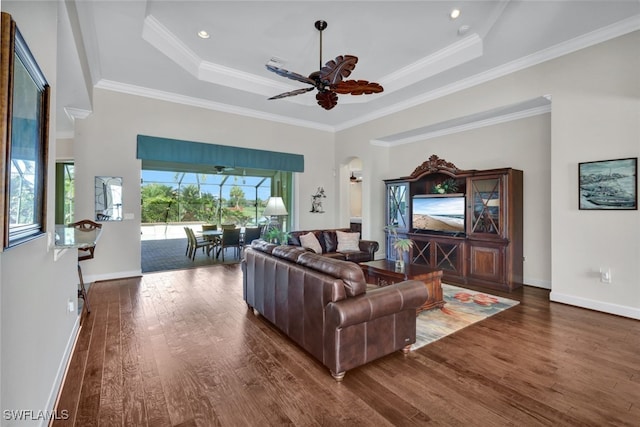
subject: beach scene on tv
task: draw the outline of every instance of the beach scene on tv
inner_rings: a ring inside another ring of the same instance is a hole
[[[464,232],[465,202],[464,197],[448,198],[447,197],[421,198],[417,197],[413,199],[413,210],[412,214],[413,228],[417,229],[426,230],[457,232]]]

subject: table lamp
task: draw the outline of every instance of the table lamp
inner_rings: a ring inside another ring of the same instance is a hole
[[[283,201],[282,197],[277,196],[273,196],[268,199],[267,204],[263,212],[263,215],[270,218],[269,224],[267,228],[270,229],[275,228],[280,229],[280,217],[288,215],[288,213]]]

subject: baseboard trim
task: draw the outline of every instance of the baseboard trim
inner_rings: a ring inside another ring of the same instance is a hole
[[[64,381],[79,334],[81,316],[78,315],[74,324],[61,361],[59,365],[55,380],[54,380],[46,406],[49,413],[53,413],[58,403],[58,402]],[[49,420],[43,419],[39,425],[43,427],[49,425]]]
[[[141,268],[140,270],[126,271],[122,272],[118,272],[103,274],[90,275],[84,276],[85,283],[92,283],[98,281],[113,280],[134,277],[138,277],[142,276]]]
[[[551,284],[551,282],[547,280],[537,279],[525,278],[524,281],[524,285],[530,286],[547,289],[550,290],[552,289]]]
[[[582,298],[552,291],[550,294],[550,301],[562,303],[588,309],[604,312],[606,313],[630,318],[640,320],[640,309],[632,307],[625,306]]]

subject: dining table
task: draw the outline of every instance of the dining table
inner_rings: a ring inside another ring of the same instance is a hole
[[[199,233],[206,239],[218,243],[215,245],[219,247],[219,242],[222,237],[223,233],[223,229],[217,229],[213,230],[204,230]],[[242,241],[245,229],[245,227],[240,227],[240,240]],[[218,247],[216,254],[216,258],[219,258],[221,248]],[[211,247],[208,253],[216,247]]]

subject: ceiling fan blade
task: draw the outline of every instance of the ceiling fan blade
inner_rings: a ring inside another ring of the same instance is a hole
[[[347,81],[342,81],[335,85],[330,88],[338,94],[346,94],[357,95],[378,93],[383,92],[383,88],[380,84],[373,82],[369,82],[365,80],[345,80]]]
[[[338,101],[338,96],[332,91],[319,91],[316,96],[317,103],[324,109],[329,110],[336,106]]]
[[[267,64],[265,65],[268,70],[273,72],[281,76],[294,80],[313,85],[315,85],[315,81],[307,77],[297,73],[293,72],[280,68],[272,66]]]
[[[342,81],[342,79],[348,77],[355,67],[358,61],[358,57],[351,55],[341,55],[332,60],[327,62],[324,67],[320,70],[320,80],[330,85],[335,85]]]
[[[305,93],[310,91],[314,89],[314,87],[308,87],[310,88],[306,88],[298,89],[293,91],[282,93],[278,95],[268,98],[270,100],[283,98],[297,95]]]

